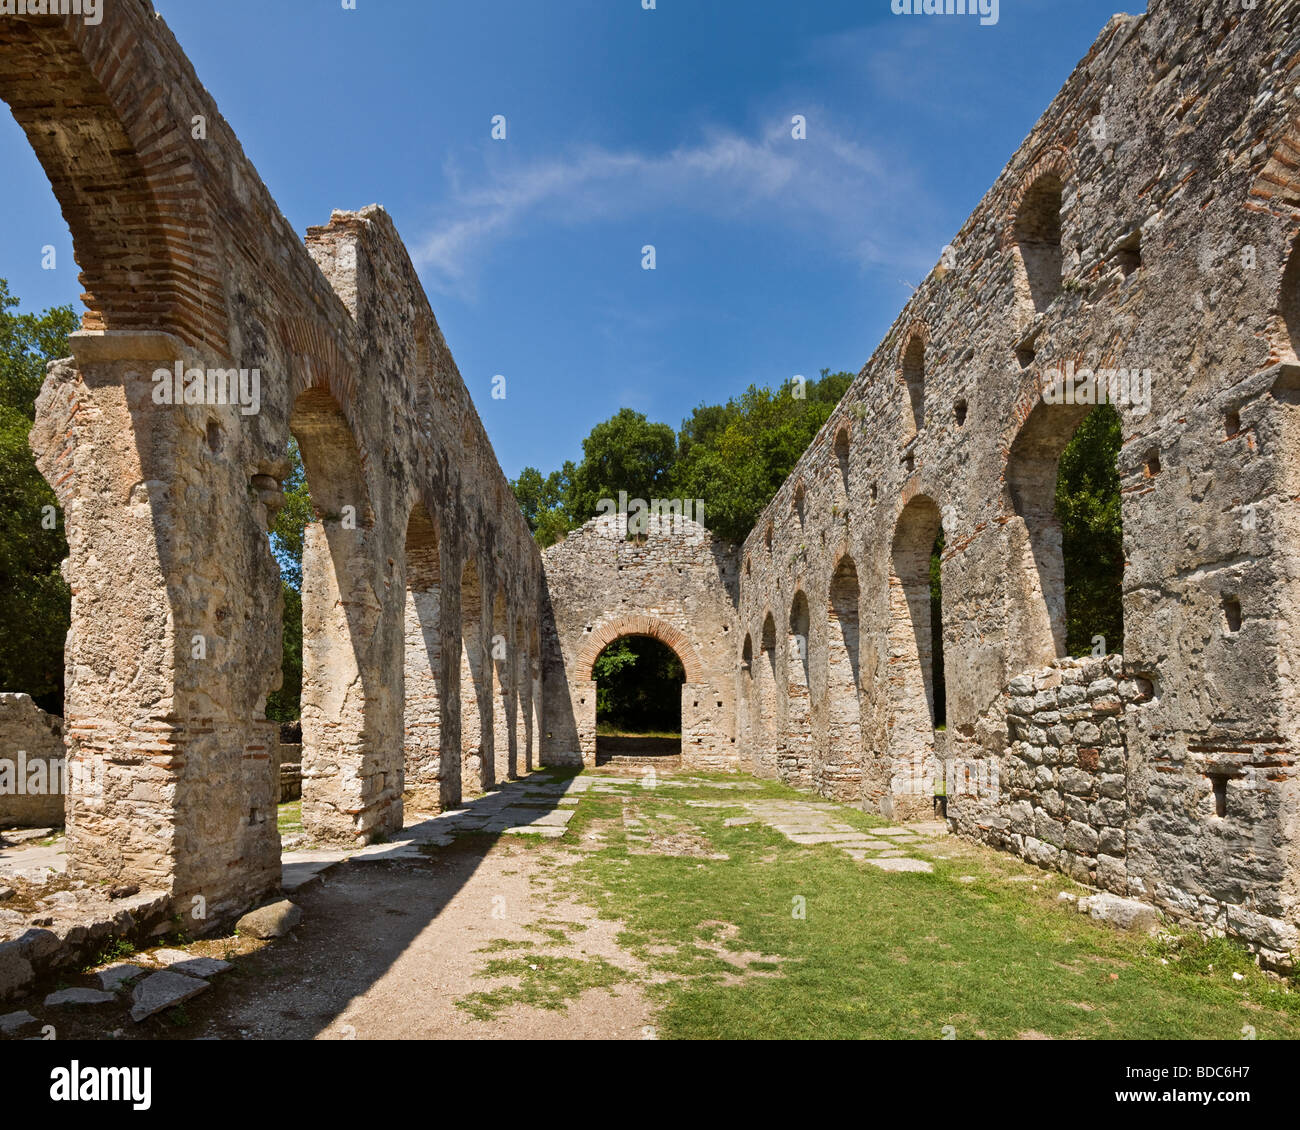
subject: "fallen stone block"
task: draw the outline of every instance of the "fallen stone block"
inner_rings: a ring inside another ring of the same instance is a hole
[[[1079,899],[1076,905],[1078,911],[1098,921],[1103,921],[1119,929],[1130,930],[1153,935],[1160,929],[1160,920],[1154,908],[1144,903],[1110,894],[1102,893]]]
[[[120,988],[127,982],[144,974],[146,970],[138,965],[127,963],[119,963],[97,972],[102,990],[114,992]]]
[[[233,968],[232,964],[223,960],[204,956],[196,956],[172,963],[169,967],[170,970],[192,976],[205,979],[227,971]]]
[[[36,1017],[25,1011],[18,1011],[0,1016],[0,1035],[7,1036],[14,1036],[18,1035],[39,1023]]]
[[[260,939],[271,939],[284,936],[301,921],[302,911],[297,905],[287,900],[281,900],[256,909],[246,914],[237,921],[236,928],[238,933]]]
[[[83,988],[69,988],[49,994],[44,1001],[45,1007],[60,1007],[74,1005],[97,1005],[115,1002],[117,998],[111,993],[98,990]]]
[[[911,858],[877,858],[868,860],[872,865],[882,870],[893,872],[933,872],[933,866],[930,862]]]
[[[175,1006],[209,988],[208,982],[168,970],[164,970],[151,975],[138,985],[133,992],[132,1020],[138,1023],[160,1011]]]

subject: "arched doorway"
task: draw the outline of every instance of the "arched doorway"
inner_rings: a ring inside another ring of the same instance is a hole
[[[682,731],[682,688],[685,681],[685,666],[671,647],[650,635],[628,635],[618,637],[604,647],[592,665],[592,677],[596,685],[596,760],[598,765],[626,757],[680,759]]]

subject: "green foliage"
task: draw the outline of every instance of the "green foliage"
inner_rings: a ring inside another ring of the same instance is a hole
[[[277,515],[271,530],[272,551],[280,566],[283,601],[282,625],[283,643],[281,687],[268,696],[266,718],[280,722],[297,721],[301,712],[302,656],[302,605],[301,596],[303,547],[306,527],[313,519],[314,513],[300,452],[296,441],[291,438],[288,450],[290,472],[284,482],[284,505]]]
[[[69,355],[67,336],[77,328],[77,318],[70,306],[51,308],[38,315],[12,313],[20,300],[10,294],[6,280],[0,279],[0,509],[6,516],[0,544],[0,689],[28,692],[43,709],[63,713],[63,647],[70,621],[70,593],[58,570],[68,551],[60,513],[53,492],[37,469],[27,438],[35,418],[34,403],[44,379],[46,362]]]
[[[658,640],[649,637],[629,636],[616,640],[604,649],[593,665],[593,675],[597,684],[597,720],[628,732],[680,732],[680,690],[685,677],[682,665],[673,651]]]
[[[1122,584],[1124,565],[1119,482],[1117,459],[1122,442],[1121,417],[1112,405],[1099,405],[1086,418],[1060,456],[1055,512],[1061,524],[1066,590],[1067,651],[1074,656],[1089,653],[1094,635],[1105,636],[1107,653],[1123,652]]]
[[[670,497],[703,498],[705,523],[716,535],[741,543],[852,382],[852,374],[822,371],[821,379],[807,383],[803,400],[793,396],[790,386],[777,390],[751,386],[739,397],[722,406],[701,405],[683,425],[679,439],[679,458],[673,474]]]
[[[627,491],[632,497],[653,498],[668,497],[669,481],[676,457],[677,439],[669,425],[649,422],[643,414],[624,407],[608,420],[596,425],[583,443],[584,458],[572,474],[568,505],[570,515],[580,524],[597,514],[599,501],[608,498],[617,499],[620,491]]]
[[[675,435],[667,424],[652,423],[642,414],[626,408],[593,428],[583,444],[583,459],[545,477],[535,468],[526,468],[511,485],[539,545],[549,546],[596,514],[599,501],[626,491],[630,497],[704,499],[704,523],[719,536],[741,542],[851,383],[852,374],[822,371],[821,379],[806,384],[803,398],[795,398],[791,386],[775,390],[753,386],[724,405],[699,405]]]

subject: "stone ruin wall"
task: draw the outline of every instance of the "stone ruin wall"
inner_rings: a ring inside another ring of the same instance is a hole
[[[702,715],[683,717],[696,763],[747,767],[901,819],[929,813],[935,775],[994,760],[1019,794],[951,791],[949,817],[960,830],[1025,851],[1028,816],[1083,815],[1053,864],[1237,935],[1274,957],[1296,947],[1300,876],[1295,750],[1300,569],[1293,550],[1300,494],[1299,5],[1150,0],[1148,15],[1114,18],[912,298],[740,551],[734,580],[713,560],[653,542],[604,546],[589,526],[540,558],[511,496],[394,226],[380,208],[336,214],[304,244],[291,231],[174,40],[146,0],[119,0],[93,29],[68,16],[0,23],[0,90],[41,160],[71,228],[87,294],[73,357],[50,367],[31,443],[65,513],[74,599],[67,644],[67,756],[102,784],[68,798],[68,850],[72,873],[161,891],[185,912],[202,895],[211,924],[274,888],[279,881],[274,726],[263,720],[280,661],[278,572],[265,533],[280,503],[290,433],[299,439],[319,514],[304,559],[304,799],[307,826],[324,838],[352,841],[399,827],[407,797],[422,807],[450,804],[535,760],[586,755],[592,728],[579,679],[593,657],[577,637],[633,629],[666,634],[697,657]],[[1122,711],[1093,700],[1059,746],[1042,714],[1063,713],[1063,584],[1059,532],[1051,514],[1057,458],[1088,407],[1044,403],[1043,373],[1068,364],[1154,372],[1150,411],[1121,405],[1124,514],[1123,653],[1104,660]],[[180,362],[262,372],[262,409],[151,403],[153,369]],[[947,676],[946,729],[936,730],[930,677],[928,551],[944,532],[942,637]],[[1035,771],[1038,727],[1061,748],[1051,785]]]
[[[1300,902],[1295,655],[1298,377],[1291,333],[1300,331],[1300,261],[1292,261],[1300,219],[1295,88],[1300,57],[1300,5],[1271,3],[1252,10],[1180,0],[1152,0],[1147,16],[1114,18],[903,311],[743,546],[736,665],[742,757],[755,769],[898,818],[929,814],[934,776],[992,759],[1021,790],[1032,752],[1016,719],[1023,679],[1064,679],[1064,584],[1053,496],[1058,456],[1089,406],[1045,403],[1044,374],[1067,367],[1152,369],[1151,409],[1119,404],[1124,440],[1119,458],[1125,555],[1123,656],[1104,659],[1116,685],[1151,687],[1124,699],[1103,744],[1108,768],[1063,805],[1084,817],[1068,848],[1058,830],[1028,849],[1042,861],[1154,903],[1171,914],[1232,931],[1273,958],[1296,947]],[[949,815],[959,830],[1011,848],[1053,800],[1045,783],[1000,800],[950,791]],[[936,732],[931,702],[928,553],[942,527],[942,635],[947,687],[945,729]],[[1122,771],[1124,815],[1079,807],[1108,800]],[[1092,748],[1088,729],[1064,742],[1062,759]],[[1216,784],[1226,779],[1227,816],[1216,816]],[[1059,214],[1060,244],[1051,246],[1052,214]]]
[[[0,840],[6,827],[57,827],[64,823],[62,784],[65,762],[62,719],[42,711],[26,693],[0,693]]]
[[[604,648],[624,635],[646,635],[660,640],[675,651],[685,670],[681,707],[683,768],[733,770],[738,764],[732,667],[737,569],[735,547],[711,535],[702,525],[679,516],[650,519],[646,535],[629,540],[626,514],[595,518],[543,553],[547,590],[543,639],[545,702],[543,762],[556,765],[595,765],[596,750],[596,689],[591,667]]]
[[[304,557],[303,809],[306,826],[321,839],[356,843],[400,828],[408,783],[419,808],[450,804],[534,758],[541,560],[393,224],[380,207],[337,213],[303,241],[290,229],[171,34],[146,0],[118,0],[95,28],[71,16],[0,20],[0,91],[40,158],[71,229],[88,306],[70,358],[53,365],[39,399],[31,444],[65,514],[73,604],[67,647],[66,742],[69,757],[97,787],[67,797],[68,863],[73,876],[162,890],[182,914],[203,905],[194,933],[238,911],[280,883],[276,725],[264,720],[266,696],[280,681],[280,579],[266,533],[281,500],[291,433],[301,447],[319,519],[308,527]],[[152,372],[180,361],[183,368],[260,370],[260,410],[245,414],[236,404],[155,404]],[[193,137],[194,116],[205,119],[206,137]]]

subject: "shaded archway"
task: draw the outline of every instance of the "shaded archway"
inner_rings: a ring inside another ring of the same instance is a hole
[[[786,643],[786,711],[778,761],[778,772],[781,778],[797,786],[807,786],[811,779],[811,709],[809,667],[809,641],[810,619],[807,597],[802,591],[797,591],[792,601]]]
[[[515,732],[516,707],[513,668],[515,643],[511,638],[505,586],[498,586],[493,605],[491,649],[491,663],[493,726],[492,782],[502,782],[517,776],[517,736]]]
[[[416,502],[407,525],[405,561],[404,658],[404,714],[405,792],[409,803],[419,808],[441,808],[446,800],[442,786],[441,619],[441,573],[438,532],[423,503]]]
[[[892,544],[889,601],[889,694],[888,741],[891,781],[887,807],[900,816],[917,806],[917,799],[923,795],[934,752],[934,731],[943,712],[936,713],[935,647],[936,635],[932,617],[932,587],[931,562],[941,530],[940,512],[933,499],[917,495],[905,506],[898,520]]]
[[[401,768],[394,749],[386,754],[379,748],[387,706],[396,689],[383,686],[381,657],[371,654],[382,611],[373,583],[367,539],[373,520],[359,452],[352,431],[337,401],[323,388],[308,388],[295,399],[289,427],[300,449],[314,516],[303,532],[302,599],[303,625],[301,715],[302,719],[303,825],[309,833],[333,840],[367,836],[370,829],[361,822],[386,801],[385,793],[401,798]]]
[[[680,757],[683,721],[683,687],[686,681],[683,661],[672,648],[656,637],[645,635],[624,635],[609,643],[595,659],[590,674],[596,685],[596,759],[598,765],[616,757]]]
[[[1022,196],[1015,214],[1014,235],[1019,262],[1017,289],[1023,301],[1036,312],[1044,311],[1061,292],[1063,267],[1061,214],[1063,187],[1060,172],[1054,169],[1044,172],[1032,182]]]
[[[827,756],[820,774],[819,791],[842,800],[856,799],[862,772],[863,749],[860,700],[859,607],[860,596],[858,574],[852,557],[846,555],[839,562],[830,582],[827,607],[828,623],[827,666]]]
[[[493,742],[492,721],[491,674],[488,669],[488,651],[484,636],[482,587],[477,567],[471,559],[463,566],[461,581],[461,652],[460,671],[461,745],[461,772],[462,796],[480,793],[490,782]]]
[[[778,715],[776,637],[776,627],[773,615],[769,611],[765,617],[760,638],[760,652],[756,682],[757,722],[753,755],[753,770],[757,776],[775,777],[777,769]]]

